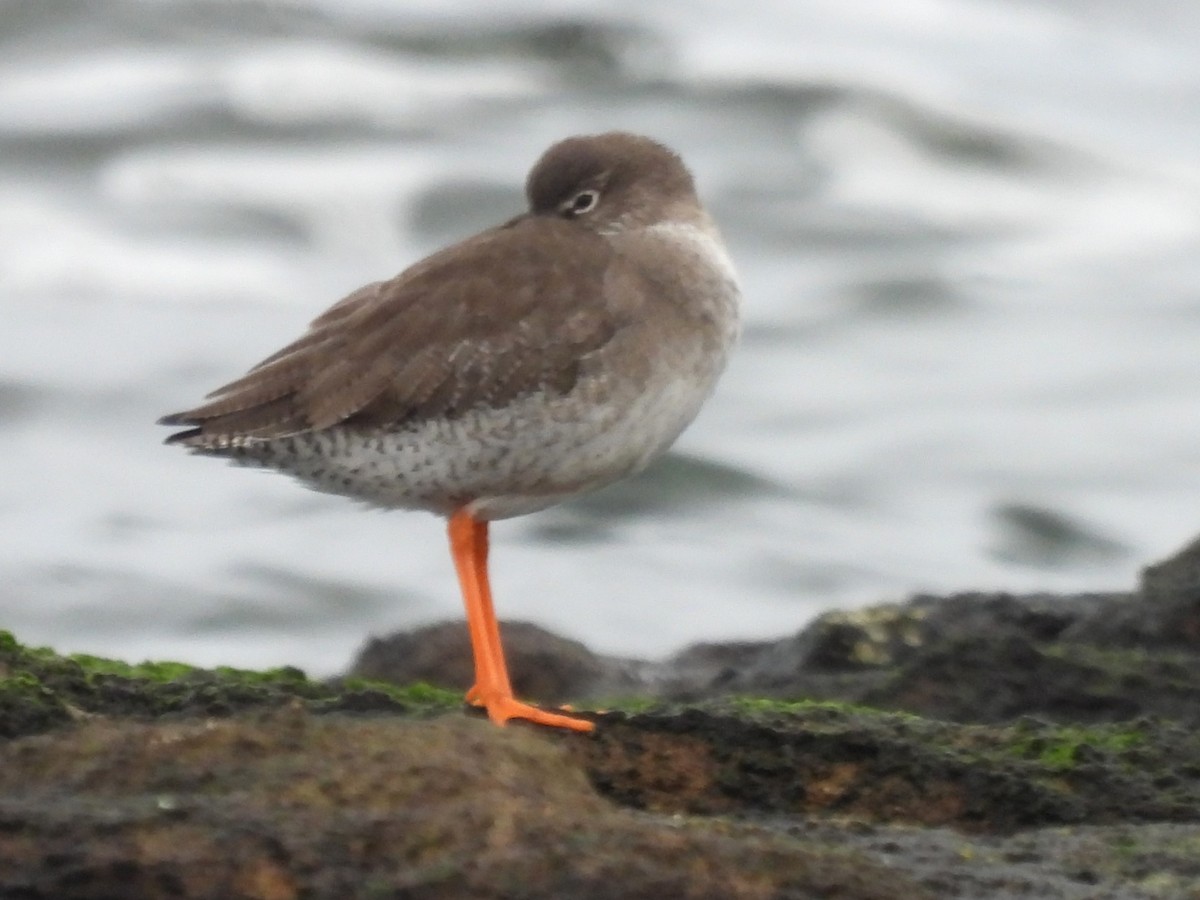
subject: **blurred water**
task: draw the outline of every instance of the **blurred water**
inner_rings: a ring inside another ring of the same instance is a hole
[[[627,3],[162,0],[61,3],[0,0],[0,626],[68,650],[249,665],[300,663],[321,674],[339,669],[365,635],[460,613],[441,523],[430,516],[372,513],[288,481],[163,449],[156,416],[187,405],[294,336],[321,309],[362,282],[388,276],[438,246],[516,213],[524,172],[544,147],[567,134],[625,127],[674,145],[691,164],[743,275],[746,337],[716,397],[670,458],[638,482],[494,528],[494,586],[502,615],[536,620],[612,652],[659,655],[692,640],[781,634],[827,608],[898,598],[914,590],[1119,588],[1200,527],[1200,6],[1181,0],[1142,3],[993,0]]]

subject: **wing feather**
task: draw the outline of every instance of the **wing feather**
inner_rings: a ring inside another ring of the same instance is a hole
[[[452,418],[480,405],[499,406],[531,391],[568,392],[578,377],[581,359],[609,341],[629,311],[608,305],[603,287],[615,257],[603,238],[558,219],[526,216],[434,255],[389,281],[365,285],[313,320],[307,332],[238,378],[211,393],[203,405],[162,418],[164,424],[192,426],[167,440],[212,450],[328,428],[341,423],[364,427],[396,427],[433,417]]]

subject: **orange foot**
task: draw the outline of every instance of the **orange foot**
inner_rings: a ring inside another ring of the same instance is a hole
[[[477,686],[473,686],[467,693],[466,698],[467,702],[487,709],[489,718],[494,724],[503,726],[509,719],[523,719],[536,724],[567,729],[580,732],[591,732],[596,728],[593,722],[569,716],[549,712],[521,702],[510,696],[501,695],[483,699]]]

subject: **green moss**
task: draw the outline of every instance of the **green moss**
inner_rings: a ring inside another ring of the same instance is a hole
[[[194,672],[196,667],[181,663],[171,662],[155,662],[147,661],[135,664],[84,654],[72,654],[67,658],[77,663],[88,675],[103,674],[155,682],[166,682],[175,681]]]
[[[312,684],[303,671],[295,667],[279,667],[260,671],[240,669],[226,666],[220,666],[213,670],[216,675],[221,678],[249,684],[264,685],[293,685],[299,687],[307,686]]]
[[[636,696],[616,696],[590,700],[582,704],[578,704],[578,708],[600,713],[619,712],[631,715],[647,713],[664,705],[662,700],[650,697]]]
[[[170,661],[144,661],[136,664],[85,654],[72,654],[66,658],[78,664],[88,676],[99,675],[110,675],[128,679],[161,683],[175,682],[187,678],[207,674],[224,681],[241,683],[249,685],[290,685],[301,687],[311,684],[302,670],[290,666],[261,670],[249,670],[221,665],[209,671],[189,664]]]
[[[786,700],[742,696],[699,704],[705,710],[730,714],[777,727],[800,730],[810,735],[876,735],[882,740],[920,746],[930,759],[940,759],[943,765],[1016,771],[1048,791],[1073,793],[1077,788],[1076,769],[1082,774],[1099,766],[1114,773],[1131,770],[1147,764],[1141,757],[1156,749],[1150,735],[1137,723],[1086,726],[1064,725],[1028,720],[1006,726],[964,725],[847,703],[799,700]]]
[[[344,690],[352,692],[378,692],[400,703],[415,707],[454,709],[461,707],[463,703],[462,693],[443,688],[424,682],[417,682],[407,685],[397,685],[392,683],[355,677],[341,680],[340,685]]]
[[[1119,756],[1127,751],[1144,743],[1147,737],[1140,730],[1117,726],[1097,727],[1063,726],[1049,726],[1037,733],[1017,737],[1010,746],[1012,753],[1018,757],[1035,760],[1052,771],[1062,771],[1071,769],[1089,757],[1102,756],[1106,757]]]

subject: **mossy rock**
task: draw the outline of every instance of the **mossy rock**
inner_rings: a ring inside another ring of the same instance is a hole
[[[401,687],[357,679],[336,683],[315,682],[295,667],[255,671],[223,667],[205,669],[174,662],[145,662],[134,664],[83,654],[64,656],[48,649],[22,646],[10,632],[0,631],[0,738],[43,732],[89,715],[151,719],[174,714],[185,716],[226,716],[241,710],[298,703],[317,713],[338,710],[375,711],[419,716],[461,707],[461,696],[423,684]]]

